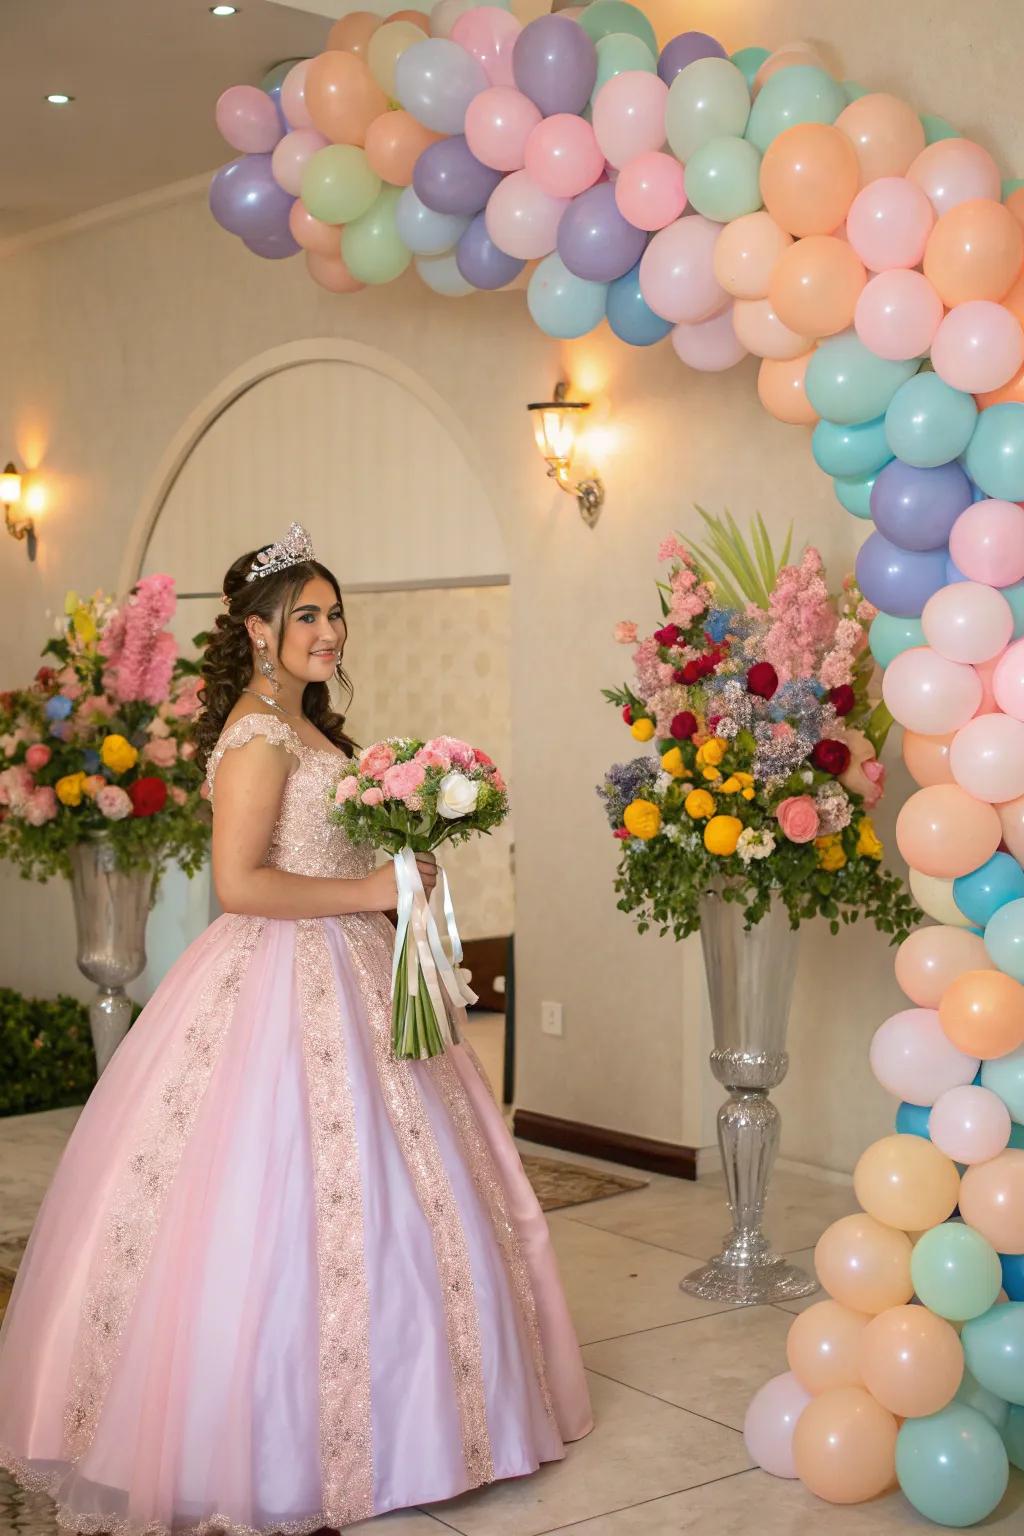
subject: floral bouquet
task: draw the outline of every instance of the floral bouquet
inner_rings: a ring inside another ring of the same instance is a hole
[[[501,774],[487,754],[451,736],[440,736],[426,742],[408,738],[392,738],[372,744],[346,766],[332,795],[331,818],[353,839],[387,851],[394,859],[398,889],[398,918],[392,978],[392,1047],[397,1059],[423,1059],[440,1054],[452,1040],[449,1006],[459,1009],[478,1000],[468,985],[468,972],[461,969],[462,951],[445,871],[439,868],[438,884],[428,903],[418,872],[415,854],[434,850],[444,842],[462,843],[475,833],[489,834],[508,814],[508,792]],[[442,926],[446,931],[448,949],[441,940]]]
[[[119,868],[160,867],[172,858],[190,875],[201,866],[209,840],[209,814],[200,797],[202,782],[189,736],[190,720],[197,708],[198,669],[178,654],[176,642],[166,628],[175,608],[174,582],[166,575],[143,578],[118,607],[100,593],[86,600],[71,592],[42,655],[53,663],[41,666],[30,686],[0,694],[0,856],[17,864],[24,879],[70,875],[69,848],[100,833],[107,835]]]
[[[635,913],[640,933],[655,923],[678,939],[698,930],[701,898],[713,887],[729,901],[742,902],[750,926],[764,917],[773,898],[784,902],[793,925],[820,914],[834,931],[864,915],[899,941],[919,917],[901,882],[881,866],[883,850],[869,815],[883,794],[885,772],[878,758],[892,719],[869,691],[874,668],[866,633],[875,612],[848,578],[837,596],[828,592],[819,551],[809,546],[796,564],[789,564],[789,540],[777,557],[760,517],[752,525],[749,547],[731,517],[715,519],[698,509],[710,533],[709,551],[670,536],[660,547],[660,559],[671,563],[668,580],[659,583],[663,624],[641,640],[635,623],[619,623],[614,638],[634,647],[634,686],[604,691],[638,742],[656,744],[657,756],[645,755],[612,767],[598,789],[616,838],[624,844],[615,882],[620,910]]]

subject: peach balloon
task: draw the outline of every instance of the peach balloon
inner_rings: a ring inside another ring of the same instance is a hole
[[[721,287],[737,299],[751,300],[767,297],[773,272],[782,253],[793,244],[793,237],[780,228],[767,212],[760,210],[741,217],[724,226],[716,244],[714,255],[714,274]]]
[[[862,1340],[869,1318],[867,1314],[855,1312],[833,1300],[823,1300],[797,1316],[788,1333],[786,1348],[790,1369],[804,1388],[813,1395],[838,1387],[862,1384],[859,1364]]]
[[[949,751],[955,732],[937,736],[924,735],[907,730],[903,734],[902,751],[904,762],[911,776],[920,787],[929,787],[933,785],[954,782],[949,763]]]
[[[942,322],[944,313],[942,301],[929,281],[915,270],[895,269],[873,276],[858,297],[854,317],[854,324],[858,337],[873,354],[887,360],[906,361],[927,353]]]
[[[1002,298],[1001,302],[1018,320],[1024,328],[1024,270],[1006,294]]]
[[[809,351],[796,358],[780,360],[765,358],[761,363],[758,375],[758,394],[764,408],[776,419],[788,424],[813,426],[819,418],[806,395],[806,370],[814,351]]]
[[[382,24],[383,18],[377,14],[363,11],[354,11],[343,17],[332,26],[327,39],[326,49],[345,51],[361,57],[365,57],[371,37]]]
[[[384,112],[370,124],[366,134],[365,150],[370,166],[382,180],[396,186],[407,186],[411,184],[414,167],[421,153],[429,146],[444,137],[421,124],[405,109]]]
[[[752,96],[756,96],[768,79],[783,69],[795,66],[810,66],[828,71],[820,53],[812,44],[804,42],[784,45],[775,50],[761,65],[755,75],[752,90]]]
[[[424,35],[429,35],[429,18],[423,12],[411,9],[403,9],[391,14],[384,19],[388,22],[407,21],[420,28]]]
[[[311,61],[305,84],[305,101],[315,127],[334,143],[363,146],[369,126],[388,106],[388,99],[374,79],[363,59],[342,51],[332,51],[320,55]]]
[[[976,869],[997,851],[1002,834],[999,816],[992,806],[977,800],[956,784],[938,784],[919,790],[904,803],[897,820],[897,844],[903,857],[912,868],[928,875],[944,879],[955,879]]]
[[[780,360],[796,359],[813,346],[813,337],[796,334],[781,322],[768,298],[734,301],[732,316],[734,329],[739,340],[748,351],[759,357]]]
[[[395,74],[397,64],[403,53],[417,42],[422,42],[424,35],[422,28],[406,20],[389,20],[377,29],[370,41],[365,56],[367,65],[374,79],[390,100],[397,97]]]
[[[883,1224],[862,1211],[842,1218],[828,1227],[815,1247],[814,1264],[819,1281],[836,1301],[852,1311],[872,1315],[910,1301],[914,1290],[911,1275],[912,1244],[906,1234]]]
[[[881,177],[903,176],[925,147],[925,132],[918,115],[908,103],[888,93],[870,93],[850,103],[836,120],[835,126],[849,138],[857,155],[862,187]]]
[[[973,300],[1001,300],[1008,292],[1020,272],[1024,253],[1024,229],[1007,209],[994,200],[976,199],[959,204],[939,218],[929,238],[924,254],[923,271],[948,308]]]
[[[950,1403],[961,1385],[964,1368],[963,1349],[955,1328],[923,1306],[907,1305],[888,1310],[870,1320],[864,1331],[861,1361],[865,1387],[882,1406],[901,1418],[917,1418],[936,1413]]]
[[[814,1397],[798,1420],[793,1438],[794,1460],[797,1473],[806,1486],[821,1499],[837,1504],[861,1503],[885,1492],[895,1481],[895,1450],[898,1427],[895,1417],[860,1386],[841,1387]]]
[[[848,328],[853,319],[857,302],[866,281],[865,268],[849,244],[830,235],[814,235],[799,240],[782,253],[776,265],[769,288],[769,299],[780,320],[791,332],[817,338],[833,335]]]
[[[949,985],[939,1005],[940,1022],[948,1039],[960,1050],[983,1061],[1002,1057],[1024,1045],[1024,986],[1009,975],[994,969],[978,969],[963,973]]]
[[[978,393],[975,397],[980,410],[984,410],[991,405],[1011,402],[1024,403],[1024,365],[1009,380],[997,389]]]
[[[1024,1254],[1024,1150],[1009,1148],[988,1162],[976,1164],[967,1170],[962,1179],[960,1205],[964,1221],[982,1234],[998,1253],[1008,1255]]]
[[[1007,849],[1020,863],[1024,863],[1024,796],[997,807],[1002,829],[1002,837]]]
[[[360,291],[365,285],[354,277],[340,256],[329,256],[307,249],[306,256],[307,268],[310,276],[322,287],[333,293],[345,294]]]
[[[942,215],[962,203],[981,198],[998,200],[1001,193],[1001,176],[998,166],[992,156],[978,144],[963,138],[938,141],[926,147],[907,170],[907,177],[923,189],[938,214]]]
[[[292,129],[309,128],[313,127],[305,101],[305,81],[311,59],[303,59],[294,65],[285,77],[281,88],[280,105],[287,122]]]
[[[305,251],[340,259],[340,246],[341,226],[329,224],[312,216],[300,200],[296,199],[289,212],[289,227],[294,239]]]
[[[1018,187],[1004,199],[1004,204],[1024,228],[1024,188]]]
[[[867,1213],[884,1224],[906,1232],[928,1230],[949,1218],[957,1204],[960,1180],[955,1164],[928,1141],[916,1135],[893,1134],[876,1141],[861,1155],[854,1172],[854,1189],[858,1201]]]
[[[768,147],[762,160],[760,174],[761,193],[768,212],[782,228],[797,236],[830,234],[845,218],[859,187],[859,170],[855,151],[848,138],[836,128],[826,124],[799,124],[780,133]]]
[[[990,962],[982,936],[969,931],[944,925],[922,927],[910,934],[897,950],[895,969],[897,983],[909,999],[921,1008],[936,1009],[950,985],[965,972],[985,968]]]

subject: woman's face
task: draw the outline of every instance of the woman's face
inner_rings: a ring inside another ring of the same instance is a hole
[[[299,594],[294,607],[286,619],[280,647],[279,662],[282,667],[305,683],[330,681],[341,659],[347,634],[340,604],[330,583],[322,577],[316,576],[306,583]]]

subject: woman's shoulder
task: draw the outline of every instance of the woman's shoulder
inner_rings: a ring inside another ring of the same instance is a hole
[[[207,782],[212,793],[213,782],[216,769],[227,750],[243,748],[256,739],[261,739],[272,745],[286,749],[299,759],[303,742],[286,721],[257,705],[244,705],[231,712],[227,720],[207,763]]]

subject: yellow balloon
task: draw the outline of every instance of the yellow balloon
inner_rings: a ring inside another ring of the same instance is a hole
[[[958,908],[953,897],[953,881],[924,874],[911,868],[909,876],[910,890],[917,904],[927,915],[940,924],[961,928],[972,928],[972,923]]]
[[[395,21],[382,24],[369,39],[366,57],[370,71],[378,85],[393,100],[396,95],[395,68],[399,58],[414,42],[422,42],[424,37],[422,29],[410,21]]]

